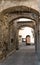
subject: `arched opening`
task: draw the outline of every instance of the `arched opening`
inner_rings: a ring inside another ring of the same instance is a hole
[[[19,32],[19,50],[27,50],[27,53],[29,49],[31,52],[35,52],[35,33],[33,28],[29,27],[24,27],[20,29]],[[32,50],[34,51],[31,51]]]
[[[22,44],[20,43],[25,42],[25,46],[26,44],[26,38],[29,37],[30,38],[29,43],[30,44],[35,44],[34,38],[35,40],[34,36],[35,37],[34,29],[33,29],[29,27],[23,27],[25,28],[21,28],[19,31],[19,43]]]
[[[15,23],[18,23],[16,25],[17,26],[18,35],[19,35],[19,31],[22,30],[22,28],[28,27],[27,26],[32,29],[31,31],[35,35],[35,25],[37,24],[35,22],[34,20],[28,18],[25,18],[25,17],[20,17],[20,18],[17,18],[14,20]],[[22,42],[22,39],[21,38],[22,38],[20,34],[20,37],[21,37],[20,39],[21,39]],[[30,31],[29,31],[29,34],[30,34]],[[33,32],[34,29],[34,32]],[[25,32],[24,35],[25,35]],[[26,34],[26,35],[28,35]],[[19,43],[18,44],[19,45]],[[13,21],[13,20],[12,21]],[[19,37],[19,36],[18,36]],[[19,39],[18,39],[19,40]],[[34,40],[35,41],[35,40]],[[19,42],[19,41],[18,41]],[[35,43],[35,42],[34,42]],[[19,46],[18,46],[19,47]]]
[[[35,37],[35,49],[37,53],[38,38],[38,33],[37,35],[38,31],[38,22],[39,12],[38,12],[35,10],[31,8],[23,6],[14,6],[16,7],[12,7],[5,10],[1,12],[1,16],[0,20],[5,23],[5,27],[7,23],[7,27],[5,28],[4,26],[3,30],[4,34],[3,36],[3,40],[2,40],[4,44],[4,38],[5,40],[6,38],[5,42],[6,40],[8,44],[8,52],[9,52],[15,49],[18,49],[19,44],[18,41],[18,35],[19,29],[23,27],[28,27],[26,26],[33,28],[34,29]],[[5,29],[7,34],[6,35],[4,31],[5,31]],[[23,21],[22,19],[23,17],[24,19]],[[19,21],[20,18],[22,20]],[[3,16],[3,20],[2,18]],[[4,37],[5,34],[5,38]]]
[[[19,33],[18,34],[19,47],[20,50],[23,46],[24,49],[26,47],[27,49],[26,42],[26,36],[29,35],[30,36],[30,40],[29,45],[30,43],[29,49],[30,47],[33,48],[34,48],[35,51],[35,31],[34,33],[35,29],[35,21],[32,20],[27,18],[20,18],[15,21],[16,22],[17,20],[17,25]],[[33,47],[32,47],[32,46],[33,46]]]

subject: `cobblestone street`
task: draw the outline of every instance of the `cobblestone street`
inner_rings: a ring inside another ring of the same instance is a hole
[[[13,54],[7,58],[6,59],[6,60],[1,63],[0,64],[0,65],[40,65],[40,64],[38,64],[38,59],[36,53],[35,55],[35,50],[34,46],[30,45],[32,46],[26,46],[24,45],[20,47],[20,49]]]

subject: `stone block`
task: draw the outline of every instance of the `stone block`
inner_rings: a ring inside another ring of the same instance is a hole
[[[3,57],[3,54],[1,50],[0,53],[0,61]]]

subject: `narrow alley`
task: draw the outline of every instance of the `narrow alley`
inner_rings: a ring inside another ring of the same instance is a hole
[[[19,50],[18,50],[11,55],[7,58],[6,59],[6,60],[1,63],[0,64],[1,65],[40,65],[38,63],[38,59],[36,54],[35,51],[35,46],[33,45],[26,46],[23,42],[23,45],[19,47]]]

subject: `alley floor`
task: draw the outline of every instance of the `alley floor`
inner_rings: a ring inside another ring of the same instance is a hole
[[[37,55],[35,53],[35,48],[33,44],[33,46],[31,45],[29,46],[23,45],[19,47],[19,50],[14,53],[10,56],[5,59],[5,61],[1,62],[0,65],[40,65],[38,61]]]

